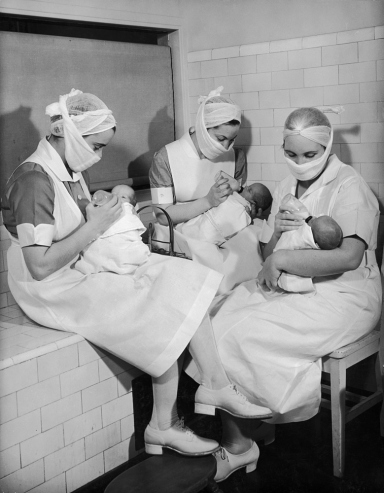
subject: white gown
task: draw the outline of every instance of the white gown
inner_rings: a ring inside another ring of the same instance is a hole
[[[187,345],[202,321],[221,281],[221,275],[191,261],[154,254],[132,274],[121,275],[109,272],[86,275],[71,267],[78,257],[42,281],[34,280],[27,269],[19,241],[11,236],[12,244],[8,251],[9,281],[10,289],[18,304],[28,316],[40,324],[56,329],[78,333],[88,340],[153,376],[160,376],[175,362]],[[53,241],[59,241],[84,223],[84,219],[77,205],[62,182],[71,180],[59,156],[49,143],[43,138],[37,150],[27,161],[40,164],[53,180],[55,195],[54,206],[55,230]],[[86,194],[90,198],[85,184],[80,175],[80,180]]]
[[[258,220],[253,224],[246,227],[219,247],[212,243],[201,239],[190,238],[183,234],[183,224],[178,224],[175,229],[175,250],[186,254],[196,262],[211,268],[225,275],[219,288],[219,293],[227,292],[239,283],[256,277],[261,268],[262,260],[258,237],[261,231],[262,222]],[[232,149],[214,160],[200,159],[188,132],[182,138],[166,146],[174,185],[177,204],[197,199],[206,195],[214,183],[216,174],[222,170],[233,177],[235,170],[235,155]],[[157,239],[164,241],[169,239],[168,228],[155,223]]]
[[[97,239],[86,247],[81,253],[79,260],[75,264],[75,268],[84,274],[90,274],[105,271],[113,272],[119,274],[133,274],[137,268],[147,262],[150,255],[148,246],[143,243],[141,235],[145,232],[146,229],[130,203],[122,203],[123,212],[118,220],[110,227]]]
[[[336,220],[346,236],[358,235],[368,244],[361,266],[355,270],[339,275],[312,278],[317,292],[310,298],[298,293],[281,293],[269,294],[258,287],[255,281],[245,282],[228,294],[217,298],[215,306],[211,309],[212,322],[220,356],[229,377],[251,401],[270,408],[275,416],[267,422],[282,423],[309,419],[318,412],[320,396],[321,357],[344,345],[354,341],[373,330],[379,318],[381,306],[381,283],[374,252],[376,243],[379,212],[377,200],[363,179],[351,168],[332,156],[325,171],[300,199],[314,215],[328,214]],[[282,198],[288,193],[295,193],[296,181],[293,177],[288,177],[280,183],[275,191],[269,226],[273,227],[275,215]],[[189,374],[198,380],[199,376],[193,363],[188,369]],[[261,240],[267,242],[270,238],[266,237]]]

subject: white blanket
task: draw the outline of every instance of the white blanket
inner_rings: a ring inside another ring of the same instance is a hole
[[[96,240],[88,245],[81,254],[80,259],[75,263],[75,268],[84,274],[89,274],[106,271],[113,272],[119,274],[132,274],[138,267],[146,262],[150,254],[148,247],[143,242],[141,236],[146,229],[136,213],[133,206],[128,203],[124,203],[122,215],[107,231]]]
[[[301,227],[296,230],[284,232],[281,236],[274,249],[274,251],[285,249],[288,250],[311,249],[319,249],[313,238],[312,230],[308,224],[304,223]],[[313,293],[315,289],[311,278],[303,277],[283,272],[278,281],[278,285],[287,292]]]
[[[178,230],[188,238],[207,242],[215,244],[219,246],[237,233],[251,224],[252,220],[245,207],[250,207],[250,203],[237,193],[235,192],[217,207],[212,208],[203,214],[183,223]]]

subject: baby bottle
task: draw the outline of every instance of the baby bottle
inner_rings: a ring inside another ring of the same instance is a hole
[[[92,201],[96,206],[101,206],[107,203],[112,197],[112,193],[102,190],[98,190],[93,194]]]

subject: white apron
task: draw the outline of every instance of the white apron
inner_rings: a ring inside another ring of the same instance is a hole
[[[187,345],[199,326],[217,290],[221,277],[218,273],[190,261],[152,254],[147,262],[130,275],[121,275],[109,272],[86,275],[70,267],[78,258],[40,282],[32,278],[26,266],[19,241],[11,236],[12,244],[8,251],[9,283],[11,291],[17,302],[26,314],[38,323],[56,329],[78,333],[88,340],[153,376],[160,376],[175,362]],[[64,166],[58,155],[43,138],[37,150],[27,161],[40,164],[53,180],[55,195],[54,207],[55,227],[54,241],[58,241],[79,227],[84,221],[82,214],[55,171]],[[82,177],[81,182],[85,193],[90,196]]]
[[[208,242],[186,237],[181,231],[183,224],[178,224],[175,229],[175,250],[184,253],[193,260],[213,269],[225,276],[220,284],[219,293],[229,292],[237,283],[256,278],[260,270],[262,260],[258,238],[261,228],[261,221],[257,220],[254,224],[247,227],[231,238],[220,247]],[[214,183],[216,174],[221,170],[234,177],[235,171],[235,154],[233,149],[223,154],[215,160],[200,159],[188,132],[178,140],[166,145],[176,196],[176,203],[182,203],[197,199],[206,195]],[[168,227],[155,223],[156,240],[169,241]]]
[[[381,282],[374,251],[379,210],[373,223],[369,246],[358,269],[339,275],[312,278],[316,293],[309,297],[299,293],[278,292],[269,294],[258,287],[254,281],[248,281],[235,288],[232,292],[217,298],[211,310],[212,323],[220,356],[229,377],[252,402],[268,407],[273,411],[273,417],[268,423],[281,423],[308,420],[318,412],[321,396],[320,380],[321,376],[321,357],[340,347],[353,342],[373,330],[380,316],[381,304]],[[338,181],[337,169],[349,169],[334,157],[331,162],[330,172],[334,172],[334,179],[325,184],[320,180],[299,199],[315,217],[324,214],[332,215],[342,178]],[[292,188],[278,187],[274,198],[278,205],[288,192],[295,193],[296,182],[292,177]],[[199,380],[195,365],[191,363],[188,369],[190,375]],[[362,186],[359,194],[371,193],[365,184],[365,193]]]

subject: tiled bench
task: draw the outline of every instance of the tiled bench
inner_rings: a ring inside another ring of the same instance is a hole
[[[131,386],[132,378],[140,374],[139,370],[108,354],[84,340],[81,336],[45,328],[33,323],[16,307],[0,309],[0,337],[2,358],[0,368],[0,491],[6,493],[21,493],[29,491],[36,493],[69,493],[131,458],[135,455],[133,409]]]
[[[0,230],[0,416],[0,493],[69,493],[116,467],[136,455],[135,449],[132,392],[131,379],[141,374],[139,370],[91,344],[78,335],[55,330],[40,326],[28,318],[16,304],[8,288],[6,254],[10,241],[2,224]],[[139,192],[139,207],[150,203],[146,194]],[[151,210],[142,219],[145,224],[152,219]]]

